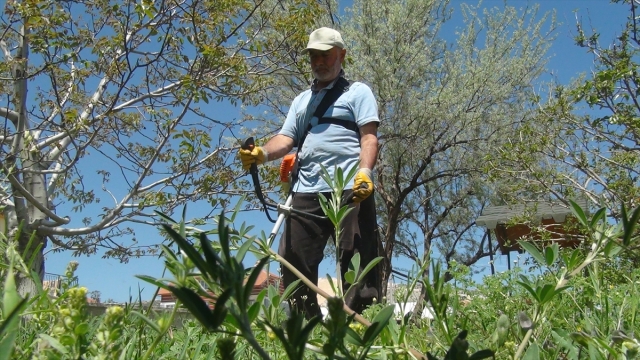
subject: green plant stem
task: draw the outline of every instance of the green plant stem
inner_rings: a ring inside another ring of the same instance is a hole
[[[323,290],[318,287],[312,282],[302,274],[291,264],[286,260],[278,254],[271,250],[270,251],[272,256],[274,256],[276,260],[284,266],[295,275],[306,285],[316,293],[320,295],[326,299],[329,299],[331,296]],[[369,327],[373,324],[353,310],[349,308],[345,303],[342,308],[346,313],[350,315],[354,315],[354,319],[363,325]],[[422,360],[427,360],[426,356],[414,349],[407,349],[415,358]]]
[[[532,336],[533,332],[533,327],[529,329],[528,329],[522,341],[519,346],[515,355],[514,356],[514,360],[516,360],[520,359],[525,348],[528,343],[530,337]]]

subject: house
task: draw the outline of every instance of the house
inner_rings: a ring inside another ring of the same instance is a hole
[[[281,281],[280,282],[280,277],[272,273],[268,273],[263,269],[258,276],[254,285],[253,286],[250,297],[250,301],[254,301],[262,290],[267,288],[271,285],[276,286],[281,294],[285,290]],[[171,308],[175,306],[176,299],[170,291],[161,288],[158,292],[159,306],[163,308]],[[212,297],[205,299],[210,307],[214,307],[216,296],[213,292],[209,291],[208,292]],[[208,289],[205,281],[199,280],[200,284],[203,288]]]
[[[45,274],[42,280],[42,286],[43,290],[53,297],[57,297],[61,294],[62,288],[63,276],[58,274],[49,273],[45,273]],[[74,287],[78,286],[78,278],[73,279],[69,280],[69,287]]]
[[[415,302],[407,302],[403,303],[394,303],[394,314],[397,319],[401,318],[414,311],[417,303]],[[433,308],[430,306],[424,306],[421,316],[422,319],[426,319],[433,320],[434,318]]]

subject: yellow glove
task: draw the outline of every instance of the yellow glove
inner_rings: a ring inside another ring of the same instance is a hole
[[[361,168],[356,175],[354,180],[353,191],[354,196],[353,199],[354,202],[358,203],[364,200],[372,194],[374,190],[373,182],[371,181],[372,171],[366,168]]]
[[[244,170],[249,170],[252,164],[256,164],[258,165],[262,164],[267,161],[268,157],[268,153],[261,147],[253,147],[253,149],[240,149],[239,154],[242,164]]]

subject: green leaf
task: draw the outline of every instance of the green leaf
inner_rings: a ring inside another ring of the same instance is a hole
[[[17,308],[20,303],[22,299],[18,293],[15,278],[15,272],[13,263],[14,261],[12,257],[7,273],[4,284],[2,303],[2,314],[8,314],[12,312]]]
[[[213,280],[219,280],[219,276],[218,269],[221,262],[220,258],[211,245],[211,244],[207,237],[204,233],[201,233],[199,237],[202,251],[209,266],[210,270],[210,275]]]
[[[283,291],[282,295],[282,299],[289,299],[291,295],[297,288],[301,280],[298,279],[293,282]]]
[[[89,332],[90,328],[89,324],[85,322],[83,322],[79,324],[74,328],[74,333],[77,335],[81,336],[86,334]]]
[[[177,262],[178,260],[178,258],[174,251],[172,250],[167,246],[163,244],[161,244],[160,247],[162,251],[162,255],[163,254],[167,261],[172,262]]]
[[[346,272],[344,276],[345,280],[347,283],[352,285],[356,283],[356,275],[355,271],[351,270],[350,270]]]
[[[339,210],[336,217],[336,221],[335,224],[339,224],[338,223],[339,220],[340,222],[345,218],[347,214],[353,210],[353,208],[352,207],[344,206],[339,209]]]
[[[264,257],[260,259],[253,269],[250,275],[247,279],[244,291],[244,301],[248,301],[249,298],[257,280],[257,279],[261,272],[265,264],[269,261],[269,257]]]
[[[498,348],[502,346],[505,342],[508,334],[510,324],[508,316],[505,314],[501,314],[496,324],[496,328],[491,338],[491,342]]]
[[[162,281],[150,276],[146,275],[135,275],[135,277],[152,284],[160,288],[164,289],[169,290],[168,285],[163,282]]]
[[[59,340],[58,340],[63,346],[72,347],[75,343],[75,338],[69,334],[65,334],[67,333],[60,335]]]
[[[246,198],[244,195],[242,196],[241,196],[234,209],[230,217],[230,221],[231,223],[235,222],[236,217],[237,215],[241,210],[243,205]]]
[[[261,302],[256,301],[252,304],[251,305],[247,311],[247,316],[250,322],[252,322],[256,319],[260,312],[261,306],[262,306]]]
[[[554,242],[552,245],[545,248],[545,258],[546,264],[547,266],[551,266],[554,264],[558,257],[559,251],[559,246],[557,242]]]
[[[350,169],[345,178],[345,182],[347,183],[351,181],[355,176],[359,170],[359,166],[360,162],[358,160],[358,163]]]
[[[332,184],[333,183],[333,179],[330,177],[327,169],[323,164],[319,164],[321,168],[320,175],[323,180],[328,184]]]
[[[540,304],[543,304],[548,302],[554,297],[556,293],[554,290],[554,285],[550,284],[546,284],[541,288],[537,288],[536,290],[538,291]]]
[[[22,253],[22,258],[26,258],[26,254],[28,253],[29,249],[31,249],[31,257],[27,261],[27,265],[26,263],[28,269],[33,269],[34,267],[33,265],[36,260],[37,256],[40,254],[40,250],[43,245],[42,243],[38,243],[32,250],[32,247],[37,238],[35,231],[30,238],[26,246],[23,255]],[[40,279],[32,276],[36,283],[40,283]]]
[[[337,287],[337,285],[333,278],[328,274],[326,274],[327,283],[330,285],[331,289],[334,294],[338,294],[339,293]]]
[[[383,257],[376,257],[369,262],[359,275],[360,279],[361,278],[367,275],[381,260],[382,262]]]
[[[15,340],[18,333],[18,318],[23,307],[26,303],[25,299],[22,299],[18,293],[15,280],[14,267],[14,258],[11,258],[8,270],[5,279],[3,292],[2,315],[6,314],[6,317],[2,323],[3,329],[0,333],[2,340],[0,343],[0,359],[9,359],[12,352]]]
[[[46,334],[42,333],[38,335],[38,336],[45,341],[52,347],[63,355],[65,356],[69,355],[69,352],[66,347],[62,345],[59,341],[52,337]]]
[[[186,203],[183,207],[182,215],[182,219],[179,224],[179,233],[184,239],[186,236],[185,226],[186,214],[187,206]]]
[[[623,235],[622,243],[626,246],[630,245],[632,237],[635,233],[635,228],[640,221],[640,206],[638,206],[634,209],[632,214],[630,218],[627,216],[625,207],[623,204],[622,209],[622,219],[624,232]]]
[[[605,217],[606,212],[606,208],[599,208],[593,216],[589,224],[589,229],[594,229],[598,223],[600,221],[604,219]]]
[[[317,325],[321,322],[321,318],[317,316],[314,317],[308,320],[307,324],[303,327],[301,333],[297,336],[300,341],[301,341],[301,345],[302,351],[304,351],[304,347],[308,338],[310,334]]]
[[[574,332],[570,334],[571,339],[573,340],[585,348],[588,347],[590,340],[590,336],[585,333],[581,331],[577,332]]]
[[[157,333],[161,333],[161,330],[157,323],[138,311],[131,311],[131,314],[139,318],[144,321],[147,325],[148,326]]]
[[[570,339],[569,333],[563,329],[554,329],[551,333],[555,343],[559,345],[563,349],[567,350],[567,360],[578,360],[578,350],[576,346],[574,346]]]
[[[236,254],[236,259],[239,263],[243,262],[245,256],[248,251],[253,243],[252,241],[245,241],[238,250]]]
[[[233,314],[229,313],[225,309],[223,313],[226,314],[224,318],[225,327],[229,332],[229,330],[240,331],[241,327],[239,323]],[[215,307],[214,310],[215,312]]]
[[[523,356],[522,360],[539,360],[540,358],[540,353],[539,348],[537,344],[533,343],[529,347]]]
[[[360,268],[360,264],[361,260],[360,255],[359,253],[355,253],[352,257],[349,264],[349,270],[353,271],[357,277]],[[353,284],[355,282],[349,282]]]
[[[171,285],[167,285],[169,290],[177,297],[197,320],[209,330],[215,329],[211,316],[211,311],[205,301],[191,289],[184,287],[177,288]]]
[[[228,320],[226,303],[230,298],[233,293],[232,289],[227,289],[216,299],[216,303],[212,312],[211,319],[211,328],[208,330],[212,331],[218,328],[226,319]],[[236,321],[236,329],[238,327]],[[232,315],[231,318],[235,319]]]
[[[345,327],[345,340],[350,343],[360,347],[366,346],[362,340],[356,331],[355,331],[349,327]]]
[[[224,214],[220,214],[219,219],[218,227],[219,241],[221,246],[222,254],[222,259],[226,261],[231,259],[231,253],[230,253],[228,228],[225,224]]]
[[[270,284],[268,287],[261,290],[256,297],[255,300],[256,303],[262,304],[264,300],[268,293],[268,289],[273,288],[272,284],[271,286]]]
[[[177,221],[176,221],[167,215],[163,213],[158,211],[154,211],[156,214],[166,221],[173,224],[177,223]]]
[[[339,191],[345,188],[344,177],[343,171],[341,167],[334,167],[334,172],[336,175],[334,181],[335,188],[334,189],[335,191]]]
[[[589,223],[585,214],[583,210],[578,204],[571,200],[569,200],[572,210],[572,212],[577,219],[583,226],[588,227],[589,227]]]
[[[538,298],[538,293],[533,289],[532,285],[527,278],[521,275],[522,280],[524,281],[517,281],[518,285],[519,284],[527,290],[538,303],[540,299]]]
[[[380,333],[386,327],[388,323],[390,318],[393,316],[395,307],[394,305],[389,305],[379,311],[373,319],[371,325],[365,332],[362,339],[367,344],[371,344]]]
[[[179,234],[170,226],[166,224],[162,224],[163,228],[167,231],[179,247],[201,272],[205,277],[208,273],[208,267],[206,263],[199,253],[184,237]]]
[[[544,265],[546,262],[545,258],[535,245],[531,243],[523,241],[518,241],[518,242],[522,248],[530,254],[540,265]]]
[[[3,313],[4,318],[0,325],[0,346],[0,359],[7,359],[11,358],[11,354],[13,351],[15,340],[19,332],[12,330],[17,327],[17,323],[20,315],[28,303],[28,299],[21,299],[14,309],[9,313]]]
[[[581,254],[580,250],[575,249],[570,252],[569,256],[565,257],[566,256],[563,256],[563,260],[565,263],[568,270],[570,271],[572,270],[581,263]]]
[[[605,246],[603,250],[605,256],[609,257],[613,257],[619,253],[623,250],[623,248],[619,246],[614,242],[612,241],[608,241]]]

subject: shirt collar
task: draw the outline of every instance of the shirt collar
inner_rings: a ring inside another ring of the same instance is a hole
[[[340,77],[345,77],[345,74],[344,69],[341,69],[338,77],[332,81],[329,85],[324,88],[324,89],[328,90],[332,88]],[[311,85],[311,89],[314,93],[315,92],[321,90],[317,88],[318,79],[314,79]]]

